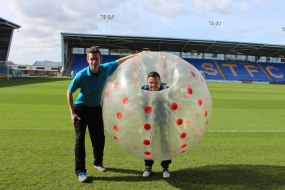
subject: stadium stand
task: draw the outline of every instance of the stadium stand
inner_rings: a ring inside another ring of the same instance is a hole
[[[111,61],[118,58],[113,55],[133,53],[145,49],[152,51],[164,51],[172,53],[179,56],[197,68],[200,72],[204,74],[207,80],[222,81],[258,82],[267,83],[284,83],[285,57],[285,46],[279,45],[248,43],[220,41],[199,40],[185,39],[162,38],[150,37],[126,36],[102,35],[79,34],[69,33],[61,33],[62,37],[62,48],[64,53],[62,58],[65,70],[65,75],[70,75],[71,71],[77,72],[86,66],[85,53],[88,48],[95,45],[99,47],[103,52],[103,62]],[[70,59],[74,56],[74,60]]]
[[[285,64],[275,63],[270,64],[268,63],[246,62],[248,63],[233,63],[219,60],[201,59],[184,58],[184,60],[190,63],[200,71],[204,73],[207,80],[212,80],[219,81],[223,80],[236,81],[244,81],[251,82],[249,81],[261,82],[265,82],[284,83],[285,68]],[[75,74],[88,65],[86,61],[86,54],[75,54],[73,62],[72,61],[68,75],[71,76],[72,70]],[[102,63],[106,62],[113,61],[121,57],[117,55],[102,55]]]
[[[7,66],[5,64],[1,63],[0,64],[0,74],[7,74]]]
[[[0,17],[0,78],[4,78],[8,76],[7,74],[8,70],[7,70],[8,68],[4,63],[8,61],[8,57],[11,43],[13,35],[14,30],[20,28],[20,26],[4,19]]]
[[[71,73],[73,70],[74,74],[75,74],[87,66],[88,66],[88,63],[86,61],[86,55],[84,54],[75,54],[74,56],[74,60],[71,64],[70,68],[68,72],[68,75],[71,76]],[[102,55],[102,63],[104,63],[108,62],[113,61],[119,58],[121,56],[115,55]]]
[[[82,69],[87,66],[88,66],[88,63],[86,61],[86,56],[85,54],[79,55],[81,54],[78,54],[74,56],[74,60],[70,68],[69,74],[73,71],[75,74]]]
[[[183,59],[185,60],[191,64],[196,68],[201,71],[205,74],[206,79],[211,80],[224,80],[221,73],[216,66],[214,62],[214,60],[210,60],[196,59],[192,59],[187,58]]]
[[[226,79],[236,81],[236,80],[241,81],[251,81],[266,82],[270,82],[270,80],[263,71],[258,65],[257,63],[250,63],[252,64],[246,63],[230,63],[223,61],[218,61],[218,64],[221,69],[225,75]]]
[[[268,75],[272,78],[273,82],[278,83],[285,83],[285,64],[281,64],[277,63],[273,64],[272,62],[272,64],[268,63],[264,63],[259,65],[264,69],[264,71],[268,73]]]

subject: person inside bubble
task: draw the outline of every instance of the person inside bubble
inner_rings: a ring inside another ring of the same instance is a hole
[[[167,137],[166,121],[167,117],[165,112],[162,110],[165,110],[163,106],[163,102],[154,102],[153,104],[154,110],[159,110],[154,116],[154,121],[159,127],[161,138],[161,140],[166,139]],[[143,90],[152,91],[160,91],[169,88],[166,84],[161,82],[161,79],[159,73],[153,71],[148,74],[147,79],[147,84],[141,87]],[[151,174],[152,170],[152,166],[154,162],[155,161],[150,159],[146,159],[144,160],[145,164],[145,169],[143,173],[143,177],[149,177]],[[161,160],[161,165],[163,169],[163,178],[169,178],[170,174],[168,168],[172,161],[170,160]],[[167,152],[167,148],[168,146],[164,144],[161,149],[162,153]]]

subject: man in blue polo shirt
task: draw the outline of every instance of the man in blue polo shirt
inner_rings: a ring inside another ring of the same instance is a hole
[[[94,161],[94,167],[101,172],[106,171],[106,169],[103,165],[103,156],[105,140],[103,122],[101,103],[101,99],[104,86],[108,78],[116,69],[119,65],[128,59],[138,55],[135,54],[124,57],[112,62],[101,64],[101,51],[95,47],[91,47],[87,54],[87,61],[89,65],[76,74],[69,86],[67,92],[67,99],[70,111],[72,122],[74,125],[76,135],[75,152],[75,172],[80,182],[83,182],[87,180],[85,164],[85,159],[86,155],[85,150],[85,136],[87,125],[93,149]],[[75,102],[73,104],[73,94],[77,89],[81,90]]]

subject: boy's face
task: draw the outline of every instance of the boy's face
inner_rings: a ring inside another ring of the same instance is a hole
[[[161,82],[159,77],[148,77],[147,80],[147,82],[149,86],[149,91],[158,91],[160,86]]]
[[[94,53],[96,54],[90,53],[87,56],[87,61],[90,67],[91,72],[95,74],[97,74],[99,69],[99,66],[101,62],[101,57],[99,53]]]

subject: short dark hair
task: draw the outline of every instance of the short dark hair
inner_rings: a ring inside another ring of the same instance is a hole
[[[152,77],[158,77],[160,80],[160,76],[159,73],[158,73],[154,71],[153,71],[149,73],[147,77],[147,78]]]
[[[97,46],[91,46],[89,50],[87,52],[87,56],[89,53],[94,54],[99,54],[101,58],[101,53]]]

